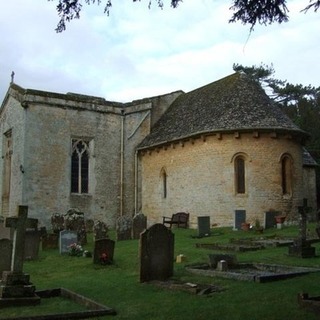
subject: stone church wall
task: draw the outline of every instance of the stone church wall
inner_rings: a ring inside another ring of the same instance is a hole
[[[27,123],[28,129],[26,143],[27,155],[25,161],[25,173],[26,177],[25,196],[28,200],[29,210],[45,224],[47,224],[53,212],[66,213],[69,208],[76,208],[85,213],[86,218],[102,219],[108,223],[112,222],[119,209],[118,193],[119,187],[119,175],[118,164],[120,160],[119,147],[120,127],[119,123],[120,117],[112,113],[94,112],[83,109],[68,109],[54,106],[46,107],[35,104],[29,104],[27,111]],[[90,140],[89,180],[89,194],[77,194],[71,193],[71,138],[80,138]]]
[[[5,133],[12,129],[13,149],[11,164],[11,176],[10,197],[7,195],[7,202],[1,199],[1,210],[4,215],[14,215],[19,204],[29,205],[29,216],[40,219],[40,223],[49,227],[51,215],[56,212],[64,214],[71,208],[76,208],[85,213],[85,218],[100,219],[113,227],[116,219],[120,214],[133,215],[137,209],[135,204],[142,186],[136,183],[137,166],[135,149],[137,145],[149,134],[152,122],[164,112],[176,97],[177,93],[136,101],[126,104],[108,102],[103,99],[75,94],[61,94],[32,90],[26,90],[14,85],[7,100],[3,103],[1,118],[1,150],[3,158],[0,167],[0,174],[3,182],[4,173]],[[72,139],[90,140],[89,181],[89,192],[84,194],[71,193],[71,171]],[[4,195],[3,183],[0,185],[1,195]]]
[[[234,214],[236,209],[246,210],[246,219],[252,222],[258,217],[262,223],[264,216],[264,212],[274,209],[288,215],[293,219],[297,211],[296,207],[301,204],[302,199],[305,195],[303,191],[302,157],[301,146],[293,140],[283,136],[273,137],[268,133],[262,133],[255,138],[252,132],[238,135],[226,134],[209,136],[204,139],[200,138],[170,145],[142,153],[139,158],[141,163],[143,179],[142,192],[142,212],[147,215],[149,223],[162,222],[162,216],[169,216],[176,212],[183,211],[190,212],[191,226],[196,227],[197,223],[197,216],[210,216],[212,223],[217,223],[222,226],[234,226]],[[293,160],[292,186],[293,184],[292,196],[283,196],[281,180],[281,156],[285,153],[290,154]],[[246,157],[246,194],[235,194],[234,164],[233,159],[239,152]],[[160,170],[165,170],[167,177],[167,198],[163,197],[163,178]]]
[[[1,214],[4,216],[13,215],[17,215],[17,206],[23,204],[24,204],[23,191],[24,153],[25,131],[24,118],[25,120],[25,111],[17,100],[9,96],[5,106],[1,111],[0,120],[0,146],[1,150],[0,169],[0,175],[1,179],[0,188]],[[6,134],[11,131],[12,144],[11,146],[12,150],[10,163],[11,169],[11,174],[10,181],[6,182],[10,185],[5,187],[5,160],[7,148]],[[7,188],[10,195],[9,199],[4,198],[5,188]]]

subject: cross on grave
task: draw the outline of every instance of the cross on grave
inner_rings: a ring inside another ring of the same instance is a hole
[[[307,202],[308,201],[305,197],[303,200],[303,204],[302,206],[298,206],[298,211],[300,215],[299,218],[299,233],[301,244],[305,243],[305,242],[307,238],[307,214],[312,211],[312,207],[308,207]]]
[[[6,218],[5,225],[7,227],[14,228],[13,241],[13,247],[11,265],[11,271],[17,273],[22,273],[23,269],[24,255],[25,240],[25,236],[26,228],[37,228],[38,220],[39,219],[27,218],[28,212],[28,206],[19,206],[19,211],[17,217],[10,217]]]
[[[10,271],[3,271],[2,276],[2,280],[0,283],[0,308],[4,306],[31,305],[35,305],[40,303],[40,297],[35,294],[35,286],[29,281],[30,277],[29,275],[23,273],[23,264],[24,258],[25,238],[26,228],[37,228],[38,219],[31,219],[27,217],[28,213],[28,206],[19,206],[18,215],[17,217],[7,217],[5,223],[6,227],[14,228],[12,256]]]
[[[307,214],[313,209],[310,207],[308,207],[306,198],[304,198],[303,201],[303,205],[297,207],[299,214],[299,237],[294,241],[293,245],[289,246],[289,255],[304,258],[310,258],[315,257],[315,247],[312,247],[310,241],[307,240]]]

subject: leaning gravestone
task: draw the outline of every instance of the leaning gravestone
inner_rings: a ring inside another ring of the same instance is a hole
[[[12,241],[8,239],[0,239],[0,279],[1,281],[2,273],[3,271],[7,271],[10,270],[11,266],[12,248]]]
[[[145,282],[155,280],[165,281],[173,275],[174,249],[174,234],[166,227],[162,224],[155,224],[140,234],[140,282]]]
[[[60,254],[65,254],[69,252],[70,246],[71,245],[78,242],[78,240],[77,233],[73,231],[68,230],[64,230],[60,232],[59,245],[59,250]]]
[[[95,241],[94,248],[93,262],[96,264],[100,264],[104,265],[105,264],[111,264],[113,261],[114,253],[115,241],[114,241],[110,239],[100,239]]]
[[[2,281],[0,287],[0,306],[34,305],[40,303],[40,297],[35,294],[35,286],[30,283],[30,275],[23,273],[23,269],[25,240],[25,232],[26,228],[34,228],[37,224],[37,219],[31,219],[27,217],[28,213],[28,206],[19,206],[18,216],[6,218],[5,226],[14,229],[12,257],[11,262],[10,271],[3,271],[2,276]]]
[[[138,213],[133,217],[132,226],[133,239],[138,239],[140,238],[140,234],[147,228],[147,217],[142,213]]]

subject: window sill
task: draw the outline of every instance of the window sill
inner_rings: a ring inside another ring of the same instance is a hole
[[[71,196],[80,197],[92,197],[92,194],[84,193],[70,193]]]

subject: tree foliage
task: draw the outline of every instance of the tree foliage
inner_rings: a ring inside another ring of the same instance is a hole
[[[252,31],[254,27],[257,23],[262,24],[271,24],[275,22],[281,23],[289,21],[287,2],[286,0],[231,0],[231,5],[230,10],[234,12],[229,22],[238,22],[238,21],[251,26],[250,30]],[[80,18],[80,13],[83,7],[82,2],[87,5],[104,3],[104,13],[109,15],[112,4],[112,0],[47,0],[50,1],[58,1],[56,9],[60,18],[56,29],[57,33],[66,30],[66,22],[70,22],[71,20]],[[320,0],[309,0],[309,4],[305,7],[301,9],[302,12],[306,12],[312,9],[316,12],[320,7]],[[152,2],[156,2],[158,7],[162,9],[164,6],[164,0],[149,0],[148,5],[150,9]],[[183,0],[167,0],[172,8],[177,8],[182,1]],[[131,0],[135,3],[141,0]]]

